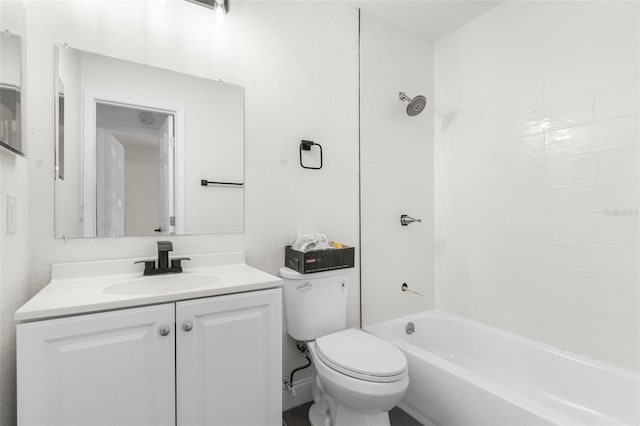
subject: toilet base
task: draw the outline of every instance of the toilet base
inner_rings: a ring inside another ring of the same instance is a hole
[[[387,412],[380,413],[372,415],[365,415],[354,411],[345,406],[339,404],[336,406],[335,421],[336,422],[332,423],[329,411],[323,411],[315,402],[310,408],[308,416],[311,426],[390,426],[390,420]]]
[[[310,407],[308,415],[311,426],[331,426],[331,422],[330,417],[328,412],[324,412],[315,403]]]

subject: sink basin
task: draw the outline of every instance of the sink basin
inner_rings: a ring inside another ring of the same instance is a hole
[[[195,290],[199,288],[209,287],[220,280],[219,276],[207,274],[195,274],[180,273],[176,274],[171,274],[151,276],[145,276],[125,281],[121,281],[104,288],[103,292],[108,294],[127,295],[149,295],[160,294],[170,292]]]

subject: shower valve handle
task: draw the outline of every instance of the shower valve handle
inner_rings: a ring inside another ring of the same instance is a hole
[[[417,219],[409,216],[405,214],[403,214],[402,216],[401,214],[400,221],[402,226],[406,226],[411,223],[416,222],[422,222],[422,219]]]

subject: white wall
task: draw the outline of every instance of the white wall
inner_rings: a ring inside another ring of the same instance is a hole
[[[640,350],[640,304],[638,264],[638,214],[640,187],[638,180],[638,78],[638,2],[513,2],[499,6],[435,43],[436,71],[437,234],[439,250],[436,261],[437,307],[589,356],[630,369],[639,370]]]
[[[360,72],[361,98],[360,102],[361,162],[362,315],[364,324],[370,324],[424,310],[434,306],[434,266],[433,257],[434,223],[433,189],[434,183],[433,140],[433,45],[430,41],[363,12],[361,16],[361,67]],[[421,94],[427,97],[428,106],[419,116],[409,117],[406,113],[407,103],[398,99],[401,90],[411,97]],[[401,213],[424,220],[404,227],[400,224]],[[404,281],[413,289],[426,294],[421,297],[400,289]]]
[[[29,165],[28,160],[0,148],[0,396],[0,425],[10,425],[15,423],[15,350],[15,330],[13,320],[13,312],[30,296],[27,284],[29,273],[29,253],[28,249],[30,229],[29,210],[29,186],[30,176],[28,170]],[[27,29],[25,14],[25,7],[22,1],[4,1],[0,2],[0,29],[9,31],[22,37],[22,58],[23,76],[27,61],[24,52]],[[7,194],[17,197],[17,232],[7,235],[6,222]],[[28,102],[26,98],[31,91],[22,79],[22,107],[24,112]],[[31,147],[28,141],[27,132],[23,132],[23,150],[27,155],[31,155]],[[23,114],[23,126],[28,125],[28,118]]]
[[[316,3],[278,2],[236,3],[223,26],[216,25],[215,19],[207,9],[182,1],[154,2],[31,2],[27,4],[29,27],[26,70],[28,134],[28,172],[19,185],[29,184],[29,200],[22,198],[23,230],[29,225],[29,250],[6,263],[3,250],[3,324],[8,334],[2,353],[14,354],[12,317],[16,308],[48,282],[52,263],[98,259],[153,256],[156,252],[155,238],[82,239],[65,241],[54,238],[53,155],[54,133],[53,44],[66,42],[71,46],[129,60],[151,62],[157,66],[198,75],[218,74],[222,79],[245,87],[245,234],[224,236],[185,236],[172,238],[176,255],[237,250],[246,250],[249,264],[275,274],[283,263],[284,245],[290,243],[297,233],[314,230],[324,231],[333,239],[353,244],[358,242],[358,51],[357,10],[347,5]],[[325,149],[325,167],[320,171],[303,170],[298,164],[298,144],[303,137],[321,143]],[[11,378],[14,370],[10,361],[1,370],[9,376],[0,385],[4,405],[2,425],[15,423],[15,383]],[[358,325],[359,276],[357,267],[351,275],[348,320],[350,325]],[[283,369],[285,373],[304,362],[291,341],[285,338]],[[12,283],[15,292],[4,292],[7,275],[18,276]]]

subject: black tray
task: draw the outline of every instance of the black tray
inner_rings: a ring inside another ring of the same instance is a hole
[[[285,266],[291,269],[303,274],[355,267],[354,266],[355,251],[355,247],[345,246],[341,249],[327,249],[304,252],[297,251],[291,248],[291,246],[285,246]]]

